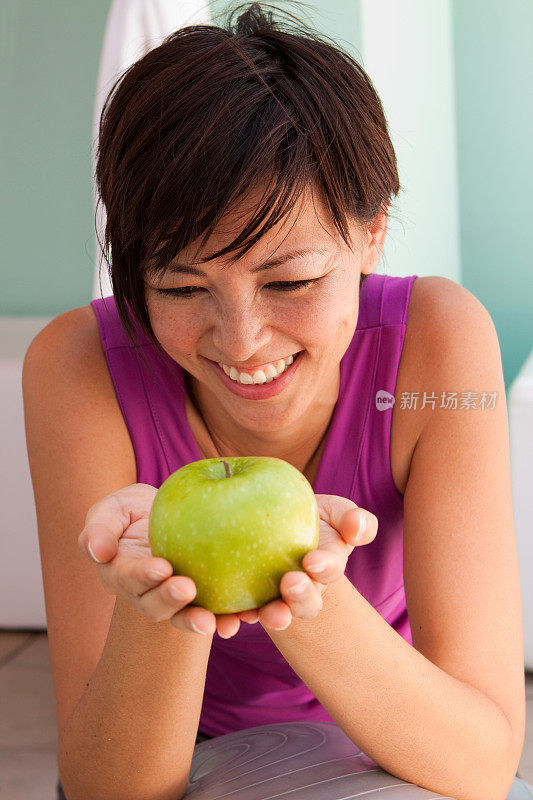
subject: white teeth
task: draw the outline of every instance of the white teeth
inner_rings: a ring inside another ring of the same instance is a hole
[[[264,373],[267,379],[272,379],[276,377],[278,373],[276,369],[272,364],[268,364],[264,369]]]
[[[262,370],[256,370],[252,376],[244,372],[240,372],[233,366],[229,367],[219,361],[218,364],[231,379],[245,385],[268,383],[281,375],[294,361],[294,357],[292,355],[285,359],[281,359],[276,362],[269,364]]]

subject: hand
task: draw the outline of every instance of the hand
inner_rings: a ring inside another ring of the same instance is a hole
[[[155,621],[169,620],[173,626],[182,631],[212,634],[217,630],[221,638],[229,638],[238,632],[241,621],[252,623],[259,621],[266,626],[278,629],[288,627],[293,615],[308,618],[316,616],[322,607],[321,597],[328,583],[335,581],[343,574],[348,556],[352,552],[359,526],[358,513],[367,514],[349,500],[331,495],[317,495],[321,521],[318,549],[305,555],[302,564],[306,570],[314,563],[324,560],[327,568],[320,578],[320,582],[307,580],[309,585],[301,600],[288,599],[287,589],[302,579],[302,571],[287,572],[282,578],[281,589],[285,602],[278,599],[260,608],[231,614],[216,615],[202,607],[189,605],[198,593],[194,582],[190,577],[173,575],[173,567],[166,559],[152,556],[148,535],[148,520],[157,489],[147,484],[136,483],[117,491],[99,501],[89,509],[83,530],[78,539],[78,547],[83,556],[98,564],[99,577],[106,591],[127,600],[139,611]],[[368,531],[357,545],[372,541],[377,530],[377,519],[372,515],[367,515],[375,522],[374,531]],[[328,557],[317,558],[321,551],[328,552]],[[171,594],[175,590],[181,593],[180,598]],[[152,574],[153,569],[161,571],[161,575]],[[339,526],[343,535],[337,534]]]
[[[260,621],[263,627],[275,630],[285,630],[291,623],[293,617],[308,619],[316,617],[322,608],[322,597],[330,584],[340,579],[344,574],[348,557],[355,547],[367,544],[374,540],[378,529],[378,521],[375,515],[359,507],[349,499],[333,495],[316,495],[320,518],[319,541],[316,549],[307,553],[302,560],[304,571],[290,571],[283,575],[280,584],[281,597],[261,607],[233,614],[216,615],[220,635],[219,621],[224,624],[224,638],[230,638],[238,632],[241,620],[251,624]],[[294,595],[290,590],[303,582],[303,592]],[[324,567],[320,571],[316,567]]]
[[[332,495],[316,495],[320,518],[319,542],[316,550],[308,552],[301,562],[306,572],[292,571],[283,574],[280,584],[281,597],[265,605],[261,609],[242,613],[251,615],[255,613],[263,626],[276,630],[286,629],[291,623],[293,617],[308,619],[316,617],[322,608],[322,597],[327,590],[327,586],[341,578],[344,574],[348,557],[355,547],[367,544],[374,540],[378,529],[378,521],[375,515],[359,507],[348,498]],[[300,594],[292,593],[292,588],[303,583],[303,590]],[[323,571],[318,571],[317,567],[323,567]]]
[[[107,592],[124,599],[155,622],[167,620],[180,631],[213,634],[216,629],[223,638],[228,638],[238,631],[241,621],[257,622],[256,611],[245,611],[238,614],[215,615],[203,607],[189,605],[198,593],[194,581],[187,576],[174,575],[171,563],[164,558],[152,556],[148,533],[149,517],[157,489],[148,484],[137,483],[121,489],[105,497],[93,505],[87,513],[84,528],[78,539],[78,548],[83,556],[96,564],[100,580]],[[180,596],[173,596],[173,590],[180,592]],[[161,574],[152,574],[152,570],[159,570]]]

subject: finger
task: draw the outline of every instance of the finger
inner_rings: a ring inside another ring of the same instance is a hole
[[[184,632],[195,633],[198,635],[213,635],[217,628],[217,623],[215,615],[205,608],[188,605],[183,609],[170,618],[170,624],[177,629]]]
[[[358,509],[359,513],[359,529],[354,543],[356,547],[368,544],[374,540],[378,531],[378,520],[375,515],[363,509]]]
[[[363,529],[363,521],[371,517],[377,522],[377,518],[364,509],[359,507],[350,499],[340,496],[323,494],[316,496],[319,507],[321,521],[325,522],[340,534],[347,543],[352,546],[367,543],[373,539],[377,530],[367,524]],[[374,535],[369,536],[369,532]]]
[[[93,522],[89,522],[84,528],[78,539],[78,548],[82,555],[90,560],[101,564],[112,560],[115,556],[118,550],[118,542],[119,536],[110,535],[110,530],[108,524]]]
[[[240,627],[240,620],[236,614],[216,615],[206,609],[199,607],[192,607],[185,613],[185,606],[189,605],[197,594],[197,590],[193,580],[186,576],[173,576],[166,579],[155,579],[156,587],[143,593],[137,602],[139,609],[156,621],[170,619],[174,627],[183,631],[207,634],[212,634],[217,630],[221,638],[230,638],[236,634]],[[144,569],[143,572],[147,580],[153,582],[151,569]],[[167,561],[167,566],[171,568]]]
[[[370,543],[376,536],[378,529],[378,520],[375,515],[363,508],[358,507],[349,499],[333,495],[317,495],[320,511],[320,518],[340,533],[343,539],[352,547]]]
[[[239,612],[237,616],[243,621],[249,624],[253,624],[259,622],[259,613],[258,609],[252,609]]]
[[[350,529],[342,528],[345,523],[341,522],[341,530],[344,530],[344,537],[332,529],[327,522],[321,520],[321,525],[327,529],[321,534],[319,547],[315,550],[309,551],[302,560],[302,566],[313,580],[326,584],[336,581],[344,574],[348,558],[356,546],[367,544],[375,538],[378,525],[377,518],[363,510],[358,509],[359,515],[359,530],[355,537]],[[353,538],[355,545],[348,543],[348,538]],[[363,518],[368,518],[366,523],[361,522]],[[350,510],[344,513],[350,515]]]
[[[99,576],[101,581],[107,589],[131,600],[136,600],[147,591],[156,587],[173,575],[173,566],[163,558],[138,555],[123,551],[107,564],[101,564],[98,568]],[[189,592],[196,593],[196,587],[193,581],[186,576],[176,576],[179,580]]]
[[[239,618],[236,614],[228,614],[222,615],[216,615],[216,625],[219,636],[224,639],[228,639],[235,635],[239,631],[241,622]]]
[[[346,557],[320,548],[317,550],[311,551],[306,555],[302,561],[302,565],[313,580],[324,584],[328,584],[336,581],[343,575],[346,568]]]
[[[303,619],[311,619],[315,618],[322,608],[322,598],[316,587],[305,573],[293,571],[284,574],[281,581],[280,588],[283,600],[288,606],[293,617],[297,617]]]
[[[118,547],[118,541],[128,526],[140,519],[149,517],[150,511],[158,489],[148,484],[137,483],[119,490],[107,496],[93,505],[87,513],[84,528],[78,539],[78,546],[80,551],[84,556],[100,563],[106,563],[115,557]]]
[[[196,595],[196,589],[192,580],[184,576],[172,576],[171,578],[161,581],[153,588],[136,597],[135,606],[150,618],[157,622],[164,620],[168,620],[190,603]]]
[[[265,605],[259,609],[259,621],[265,629],[282,630],[288,628],[292,621],[292,614],[290,608],[284,600],[279,598]]]
[[[336,531],[341,532],[341,535],[346,536],[349,543],[354,544],[351,540],[355,538],[359,530],[359,514],[360,510],[356,504],[348,498],[335,495],[320,494],[316,496],[319,509],[320,520],[325,522]]]

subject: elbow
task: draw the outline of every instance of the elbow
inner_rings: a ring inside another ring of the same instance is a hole
[[[497,762],[499,766],[494,782],[494,787],[493,794],[489,796],[495,800],[507,800],[512,785],[517,773],[522,753],[525,734],[525,723],[521,731],[515,732],[508,721],[508,734],[505,748],[503,754]]]
[[[186,797],[188,785],[188,779],[175,784],[170,788],[147,789],[146,786],[125,787],[115,781],[112,776],[106,781],[95,775],[82,777],[78,775],[73,777],[62,772],[60,767],[59,774],[66,800],[85,800],[96,797],[100,800],[117,800],[118,795],[123,800],[182,800]]]

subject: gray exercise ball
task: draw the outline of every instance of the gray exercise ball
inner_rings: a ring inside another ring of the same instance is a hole
[[[223,797],[233,800],[267,800],[274,798],[293,800],[351,800],[364,794],[365,800],[382,797],[381,791],[387,788],[387,800],[428,800],[443,796],[406,782],[386,772],[354,745],[341,729],[334,724],[325,722],[292,722],[267,725],[246,729],[207,740],[196,745],[192,761],[186,797],[192,800],[216,800]]]
[[[382,769],[350,741],[341,728],[332,723],[310,722],[292,722],[253,727],[207,740],[195,745],[186,797],[190,800],[280,800],[353,800],[362,796],[367,800],[381,800],[385,789],[387,800],[454,800],[402,780]],[[517,777],[513,782],[506,800],[533,800],[529,785]]]

